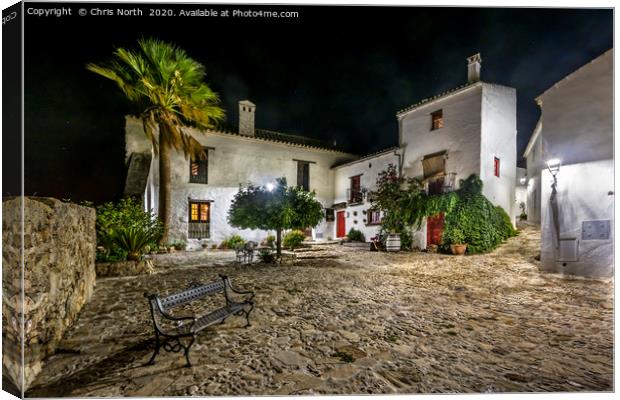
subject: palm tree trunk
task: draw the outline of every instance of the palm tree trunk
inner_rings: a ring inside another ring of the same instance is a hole
[[[171,209],[171,148],[168,139],[168,129],[165,123],[159,123],[159,203],[158,216],[163,225],[163,232],[160,243],[166,245],[169,241],[169,232]]]

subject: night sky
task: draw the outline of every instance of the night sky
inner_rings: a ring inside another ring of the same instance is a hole
[[[517,88],[518,100],[518,159],[522,154],[540,113],[533,99],[561,78],[612,47],[613,15],[611,10],[360,7],[316,7],[282,6],[277,8],[299,12],[300,18],[282,19],[249,18],[147,17],[149,5],[133,4],[124,7],[144,9],[143,17],[113,17],[77,16],[78,4],[59,4],[73,9],[73,17],[25,17],[25,194],[101,202],[118,198],[122,193],[126,172],[124,161],[124,115],[137,112],[113,83],[86,70],[84,64],[108,60],[116,46],[133,47],[139,37],[153,37],[176,43],[207,68],[207,83],[220,94],[229,125],[237,124],[237,101],[246,98],[257,104],[256,127],[336,141],[354,153],[365,154],[397,144],[397,110],[466,82],[466,57],[478,52],[482,54],[482,80]],[[179,9],[273,9],[277,7],[255,6],[175,5],[164,8]],[[20,190],[4,183],[3,195],[16,194]],[[99,6],[117,9],[118,3]],[[55,7],[39,3],[36,7]],[[86,8],[97,7],[88,2]]]

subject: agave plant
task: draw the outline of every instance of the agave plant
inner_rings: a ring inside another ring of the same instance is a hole
[[[145,249],[153,239],[153,235],[148,231],[135,227],[123,227],[114,231],[112,239],[115,245],[119,247],[122,250],[127,252],[128,256],[127,255],[128,260],[136,261],[141,259]]]

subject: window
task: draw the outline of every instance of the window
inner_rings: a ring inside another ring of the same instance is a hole
[[[432,113],[431,114],[431,130],[436,130],[444,127],[443,119],[443,114],[442,110],[438,110]]]
[[[204,153],[205,159],[197,159],[194,161],[190,161],[190,183],[200,183],[204,184],[208,183],[208,149],[204,149]]]
[[[496,177],[500,177],[500,159],[496,157],[494,157],[494,174]]]
[[[368,223],[368,225],[373,225],[382,223],[381,222],[381,210],[371,209],[367,211]]]
[[[297,186],[301,188],[306,191],[310,191],[309,178],[309,171],[310,163],[303,161],[297,161]]]
[[[348,203],[360,203],[362,202],[361,179],[361,175],[357,175],[350,178],[350,186],[348,196]]]
[[[210,203],[203,201],[189,201],[189,221],[188,238],[201,239],[210,237]]]
[[[333,222],[335,219],[335,213],[333,208],[327,208],[325,209],[326,217],[326,222]]]
[[[424,179],[436,176],[445,174],[445,162],[447,155],[446,150],[426,155],[424,157],[422,160],[423,171]]]

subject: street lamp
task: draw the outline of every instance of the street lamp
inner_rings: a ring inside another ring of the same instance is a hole
[[[561,162],[561,160],[557,158],[553,158],[546,161],[547,167],[553,178],[553,182],[551,186],[552,190],[549,201],[550,201],[551,210],[553,219],[553,223],[555,230],[556,244],[556,248],[559,248],[559,239],[560,235],[559,218],[558,206],[556,196],[557,198],[557,174],[559,173]]]

